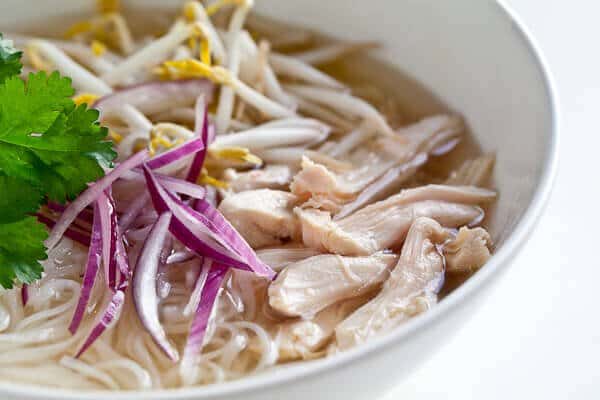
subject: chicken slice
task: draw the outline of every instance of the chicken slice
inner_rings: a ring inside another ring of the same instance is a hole
[[[397,256],[393,254],[378,253],[367,257],[345,257],[337,255],[318,255],[287,266],[269,286],[269,303],[272,308],[284,315],[291,316],[299,316],[309,320],[317,313],[330,305],[346,299],[362,295],[378,287],[387,277],[390,270],[397,260]]]
[[[465,161],[457,170],[452,172],[444,184],[451,185],[468,185],[481,186],[487,181],[491,174],[495,163],[495,156],[492,154],[488,154],[472,160]]]
[[[433,153],[440,148],[456,142],[464,129],[463,121],[457,116],[441,115],[427,118],[417,123],[399,130],[397,136],[382,136],[358,148],[349,155],[349,161],[356,167],[348,171],[342,172],[333,171],[324,166],[307,159],[303,160],[301,171],[294,177],[290,190],[305,201],[312,199],[311,206],[324,205],[323,209],[336,213],[343,205],[352,201],[370,184],[382,176],[391,169],[400,165],[412,163],[414,158]]]
[[[228,169],[224,171],[224,178],[229,184],[229,188],[235,192],[239,192],[260,189],[284,189],[291,182],[292,174],[290,167],[283,165],[269,165],[264,168],[245,172],[238,172],[234,169]]]
[[[336,214],[334,219],[341,219],[372,203],[386,198],[398,192],[405,183],[416,174],[419,169],[426,163],[428,159],[427,155],[423,153],[419,153],[410,161],[390,169],[382,176],[370,184],[351,202],[346,204],[340,208]]]
[[[446,262],[447,272],[467,273],[476,271],[484,265],[490,257],[491,238],[488,232],[484,229],[479,227],[472,229],[463,226],[459,231],[455,238],[450,242],[444,246],[444,254]]]
[[[301,171],[294,177],[290,188],[292,192],[307,202],[307,206],[318,208],[334,212],[338,210],[341,205],[353,199],[353,193],[339,190],[338,179],[338,175],[322,164],[318,164],[306,157],[303,157],[301,165]]]
[[[372,300],[357,310],[335,328],[335,332],[338,349],[344,350],[363,342],[368,338],[390,331],[411,317],[426,310],[437,301],[437,293],[444,281],[444,257],[437,251],[437,246],[443,243],[448,237],[448,231],[442,228],[440,224],[430,218],[418,218],[413,223],[403,247],[399,262],[394,268],[379,294]]]
[[[270,248],[260,249],[256,253],[260,260],[271,267],[274,271],[279,272],[288,265],[320,254],[317,250],[297,245],[299,244],[291,244],[293,245]]]
[[[299,238],[300,234],[298,221],[293,212],[293,208],[298,202],[297,197],[288,192],[266,189],[259,189],[232,194],[226,197],[219,206],[219,210],[248,242],[254,248],[279,245],[285,240]]]
[[[344,255],[364,256],[400,245],[414,220],[420,217],[428,217],[436,220],[446,227],[454,228],[477,223],[483,218],[483,210],[476,205],[494,200],[495,192],[489,190],[473,187],[434,185],[427,185],[417,188],[404,190],[398,194],[366,207],[347,217],[336,221],[332,220],[330,213],[314,209],[294,209],[300,220],[303,241],[305,245],[319,250]]]
[[[322,356],[326,346],[332,340],[336,326],[346,318],[353,312],[372,298],[372,295],[364,295],[334,304],[326,308],[317,314],[313,319],[309,320],[300,319],[281,323],[277,325],[278,330],[274,335],[279,351],[279,362],[285,362],[303,359],[304,360],[313,359]]]

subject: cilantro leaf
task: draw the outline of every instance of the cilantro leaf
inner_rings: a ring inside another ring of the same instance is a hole
[[[42,242],[47,238],[48,234],[44,226],[38,222],[34,217],[27,217],[16,222],[0,225],[0,285],[8,289],[12,288],[15,280],[25,283],[31,283],[40,278],[43,268],[39,261],[47,258],[46,250]]]
[[[5,223],[9,223],[17,221],[23,218],[23,215],[36,212],[38,209],[43,197],[43,193],[36,187],[29,185],[23,185],[21,180],[14,178],[0,175],[0,186],[3,194],[0,198],[0,210],[4,210],[0,216],[0,224]]]
[[[13,46],[12,41],[3,38],[2,34],[0,32],[0,85],[4,82],[6,78],[16,75],[20,74],[22,67],[20,60],[22,53],[16,50]]]
[[[0,33],[0,286],[11,288],[15,282],[29,283],[41,277],[42,267],[39,261],[47,258],[43,242],[47,236],[46,227],[27,215],[37,211],[46,199],[62,202],[75,198],[87,185],[103,175],[103,167],[110,167],[116,154],[112,148],[112,143],[106,140],[108,131],[98,123],[99,112],[84,105],[76,106],[71,98],[74,93],[70,78],[61,77],[57,71],[49,75],[44,72],[32,73],[25,82],[19,76],[22,66],[20,62],[21,54]]]
[[[4,150],[5,154],[0,156],[0,173],[13,178],[18,178],[40,190],[52,200],[60,202],[75,198],[87,185],[102,176],[103,172],[102,166],[109,166],[115,155],[110,142],[106,141],[107,129],[100,126],[97,121],[99,114],[97,110],[87,109],[86,105],[75,106],[71,98],[74,92],[69,79],[60,77],[56,72],[48,76],[45,72],[30,75],[28,81],[24,82],[17,77],[8,78],[0,88],[0,146],[0,151]],[[3,213],[0,209],[0,221]]]
[[[39,136],[50,128],[61,113],[73,104],[70,98],[74,93],[69,80],[65,78],[61,78],[57,72],[53,73],[48,77],[45,71],[30,75],[27,84],[16,76],[7,79],[0,89],[0,138],[2,142],[31,147],[37,142],[43,143]]]

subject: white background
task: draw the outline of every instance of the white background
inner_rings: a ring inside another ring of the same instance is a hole
[[[600,290],[600,2],[596,0],[511,0],[504,2],[514,9],[533,34],[546,58],[557,83],[561,113],[560,168],[552,199],[539,225],[528,244],[476,314],[441,351],[423,365],[411,376],[404,380],[383,400],[402,399],[478,399],[600,399],[600,302],[597,294]]]

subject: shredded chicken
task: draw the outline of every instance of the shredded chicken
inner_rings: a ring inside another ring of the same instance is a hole
[[[454,239],[449,243],[444,246],[444,254],[446,261],[446,267],[448,272],[468,273],[476,271],[484,265],[490,257],[491,238],[488,232],[484,229],[479,227],[472,229],[466,227],[462,227]]]
[[[443,243],[447,238],[449,234],[440,224],[430,218],[417,218],[412,225],[398,263],[394,268],[379,294],[372,300],[357,310],[335,328],[337,346],[342,350],[349,348],[383,332],[388,332],[409,318],[426,310],[437,301],[437,293],[443,283],[444,263],[443,257],[438,251],[436,246]]]
[[[319,254],[317,250],[300,246],[294,243],[289,245],[277,247],[261,249],[256,252],[258,257],[265,263],[271,267],[274,271],[278,272],[287,266],[291,264]]]
[[[330,213],[314,209],[306,209],[296,208],[295,211],[300,220],[303,240],[306,245],[324,251],[345,255],[367,255],[397,246],[402,243],[413,221],[419,217],[433,218],[447,227],[458,227],[479,222],[484,213],[477,205],[493,200],[496,192],[473,187],[455,187],[439,185],[428,185],[418,188],[405,190],[394,196],[366,207],[352,215],[334,222]]]
[[[308,319],[326,307],[339,301],[367,293],[375,288],[387,278],[389,269],[393,266],[397,259],[396,255],[379,253],[366,257],[345,257],[337,255],[317,255],[287,266],[269,286],[269,301],[272,308],[285,315],[292,316],[299,316]]]
[[[470,185],[479,186],[483,185],[490,176],[495,162],[495,156],[490,154],[471,160],[466,160],[457,170],[452,172],[446,181],[446,184],[451,185]]]
[[[292,192],[301,198],[310,201],[309,205],[318,208],[334,212],[338,210],[340,205],[351,199],[352,194],[340,192],[336,192],[337,184],[337,176],[323,165],[315,163],[307,157],[303,157],[301,166],[302,170],[294,177],[290,188]]]
[[[419,168],[423,166],[427,161],[428,157],[423,153],[419,153],[410,161],[402,164],[389,170],[381,177],[367,186],[356,198],[356,199],[340,208],[334,219],[341,219],[374,202],[385,198],[398,191],[409,179],[415,175]]]
[[[292,209],[297,203],[296,196],[288,192],[265,189],[259,189],[232,194],[223,200],[219,206],[219,210],[231,223],[253,248],[279,245],[285,240],[299,238],[299,225]]]
[[[303,319],[285,322],[278,326],[278,330],[275,336],[278,345],[280,362],[298,360],[302,359],[306,360],[316,358],[322,356],[325,351],[326,344],[330,342],[334,335],[335,327],[359,307],[365,304],[369,299],[370,295],[363,295],[331,305],[318,313],[315,317],[309,320]]]
[[[417,171],[411,167],[416,158],[433,152],[440,147],[457,140],[464,129],[463,121],[455,116],[440,115],[427,118],[417,123],[399,130],[397,135],[391,136],[381,136],[363,146],[358,147],[348,155],[348,159],[355,167],[351,170],[340,173],[330,170],[326,167],[312,162],[303,162],[301,171],[294,178],[291,190],[306,201],[313,197],[317,200],[311,204],[327,204],[327,211],[337,212],[343,205],[352,201],[370,184],[397,166],[407,165],[405,169],[411,171]],[[405,175],[399,174],[398,179],[407,179]],[[388,183],[393,184],[394,180]]]
[[[235,192],[239,192],[258,189],[284,189],[290,183],[292,176],[290,168],[284,165],[269,165],[262,169],[254,170],[243,172],[238,172],[234,169],[228,169],[224,172],[223,177],[229,184],[229,188]]]

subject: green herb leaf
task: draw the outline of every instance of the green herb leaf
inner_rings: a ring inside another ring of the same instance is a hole
[[[43,194],[40,189],[30,185],[24,185],[20,179],[0,175],[0,188],[2,188],[2,196],[0,196],[0,209],[2,212],[0,215],[0,224],[5,223],[9,223],[18,221],[22,219],[24,215],[36,212],[43,198]]]
[[[0,155],[0,173],[13,178],[24,180],[23,184],[30,184],[39,189],[52,200],[60,202],[74,198],[90,183],[102,176],[103,172],[102,166],[109,166],[116,155],[112,149],[112,144],[105,140],[108,131],[97,123],[98,111],[88,109],[84,104],[76,108],[71,98],[74,93],[69,79],[60,77],[56,72],[49,76],[43,72],[31,75],[26,83],[16,77],[9,78],[0,88],[0,151],[5,154]]]
[[[36,221],[35,217],[27,217],[19,221],[13,223],[0,225],[0,285],[8,289],[12,288],[15,280],[24,283],[31,283],[40,278],[43,268],[39,261],[47,258],[43,241],[47,238],[48,234],[44,226]]]
[[[71,98],[74,93],[70,78],[61,77],[57,71],[49,75],[44,72],[29,75],[27,81],[21,80],[18,75],[21,69],[20,53],[13,48],[11,43],[0,36],[0,285],[11,288],[15,280],[25,283],[40,277],[41,267],[38,260],[45,258],[44,239],[46,235],[45,227],[26,215],[36,212],[45,199],[62,202],[73,199],[90,183],[102,176],[104,172],[103,167],[110,167],[116,155],[112,148],[112,143],[105,140],[109,131],[98,124],[99,112],[84,105],[76,106]]]

